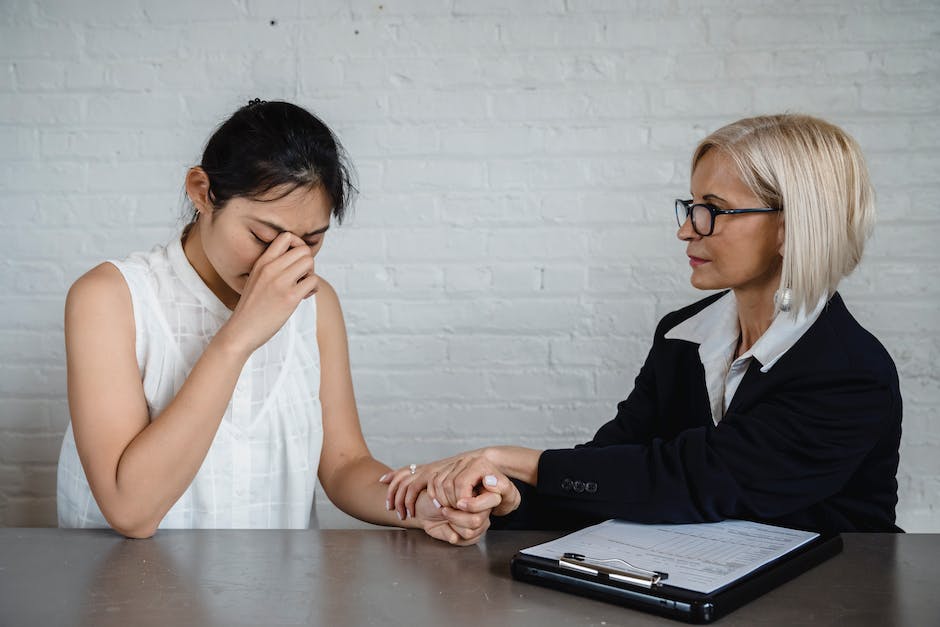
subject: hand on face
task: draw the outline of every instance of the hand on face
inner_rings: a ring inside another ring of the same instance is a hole
[[[314,256],[309,247],[303,240],[289,232],[283,232],[275,238],[253,265],[246,283],[233,313],[220,332],[233,339],[248,351],[253,351],[269,340],[284,324],[302,300],[314,294],[317,289],[319,278],[314,272]]]

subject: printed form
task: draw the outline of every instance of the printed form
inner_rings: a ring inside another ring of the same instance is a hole
[[[730,520],[714,523],[667,525],[648,525],[615,520],[610,520],[549,542],[522,550],[526,554],[556,560],[568,552],[584,555],[584,566],[606,565],[598,561],[613,558],[626,561],[636,568],[669,573],[664,584],[707,594],[719,589],[816,538],[820,534],[745,521]]]

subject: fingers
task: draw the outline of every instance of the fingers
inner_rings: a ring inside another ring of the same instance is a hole
[[[410,514],[406,511],[404,502],[405,498],[407,484],[409,484],[412,480],[410,473],[409,473],[399,486],[394,496],[394,500],[392,502],[392,508],[397,512],[399,519],[403,520]]]
[[[488,511],[498,507],[502,502],[503,498],[501,494],[497,492],[483,491],[478,495],[460,499],[456,505],[459,511],[470,513]]]
[[[425,527],[425,532],[430,536],[457,546],[465,546],[477,543],[489,526],[488,520],[481,528],[472,529],[460,527],[455,527],[446,522],[436,523]]]
[[[473,512],[462,511],[447,507],[441,507],[441,514],[453,528],[461,527],[467,529],[477,529],[484,528],[489,526],[489,520],[490,508],[485,507]],[[495,495],[497,506],[499,502],[498,495],[489,494],[491,500]]]
[[[484,476],[482,484],[485,490],[498,493],[505,496],[510,490],[514,489],[514,486],[509,478],[505,475],[501,473],[492,473]]]
[[[392,503],[402,519],[414,516],[416,501],[420,493],[424,490],[427,485],[427,472],[425,466],[421,466],[415,474],[411,474],[411,467],[402,469],[398,471],[402,477],[396,488]]]
[[[470,514],[449,508],[443,507],[442,512],[450,526],[460,537],[462,541],[475,541],[487,531],[490,525],[489,512]]]
[[[289,250],[296,236],[288,232],[282,232],[276,237],[271,242],[257,260],[257,262],[266,263],[279,257]]]
[[[516,485],[505,476],[501,474],[497,476],[497,485],[495,486],[501,497],[501,501],[498,506],[494,507],[493,514],[497,516],[503,516],[513,511],[518,508],[521,502],[521,495]]]
[[[460,535],[445,522],[430,525],[425,527],[425,532],[430,536],[436,539],[456,545],[462,540]]]
[[[311,273],[297,282],[295,289],[295,296],[304,299],[314,295],[318,291],[320,278],[315,274]]]
[[[404,497],[403,499],[405,510],[410,516],[415,510],[416,501],[419,495],[425,488],[426,484],[416,474],[408,484],[404,489]],[[435,497],[431,496],[432,500]]]
[[[269,266],[273,274],[278,274],[293,262],[306,256],[314,258],[308,246],[297,236],[288,232],[281,232],[268,246],[256,261],[252,270],[259,271]]]
[[[496,475],[502,475],[496,472],[488,461],[480,457],[467,457],[459,460],[449,469],[445,472],[437,473],[429,483],[429,493],[432,485],[438,500],[441,504],[459,508],[460,501],[473,497],[482,487],[498,493],[500,491],[490,489],[497,486],[484,486],[484,481],[487,477],[498,482]]]
[[[399,469],[398,471],[394,471],[383,476],[388,482],[389,486],[386,493],[386,506],[387,510],[396,509],[399,515],[400,519],[403,519],[403,511],[396,506],[392,507],[396,503],[398,494],[401,489],[402,484],[410,474],[409,469]]]
[[[290,249],[275,260],[270,261],[262,270],[274,276],[282,276],[291,283],[295,283],[307,276],[313,273],[314,263],[314,259],[313,255],[308,248],[295,247]]]
[[[454,487],[454,478],[459,475],[468,464],[468,459],[460,458],[453,463],[437,472],[429,483],[429,486],[433,486],[434,495],[439,503],[443,505],[454,507],[457,501],[456,494]]]
[[[297,247],[296,243],[298,240],[302,242],[297,236],[289,232],[282,232],[268,245],[264,251],[255,262],[255,267],[260,268],[280,257],[290,250]]]

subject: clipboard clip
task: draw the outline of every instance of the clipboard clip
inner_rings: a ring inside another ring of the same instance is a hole
[[[668,573],[637,567],[623,559],[615,558],[595,558],[576,553],[564,553],[562,557],[558,559],[559,566],[580,572],[596,576],[602,574],[615,581],[645,586],[649,588],[662,585],[662,581],[668,579]],[[602,564],[617,564],[618,567],[606,566]]]

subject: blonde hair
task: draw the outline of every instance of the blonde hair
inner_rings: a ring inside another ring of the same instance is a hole
[[[864,159],[857,142],[840,128],[821,119],[800,114],[782,114],[741,119],[716,131],[701,141],[692,156],[692,171],[707,151],[717,149],[732,160],[746,186],[767,206],[781,209],[785,225],[781,287],[791,289],[792,316],[804,308],[812,309],[821,297],[834,293],[841,279],[851,273],[860,261],[866,239],[870,236],[874,223],[874,193]]]

